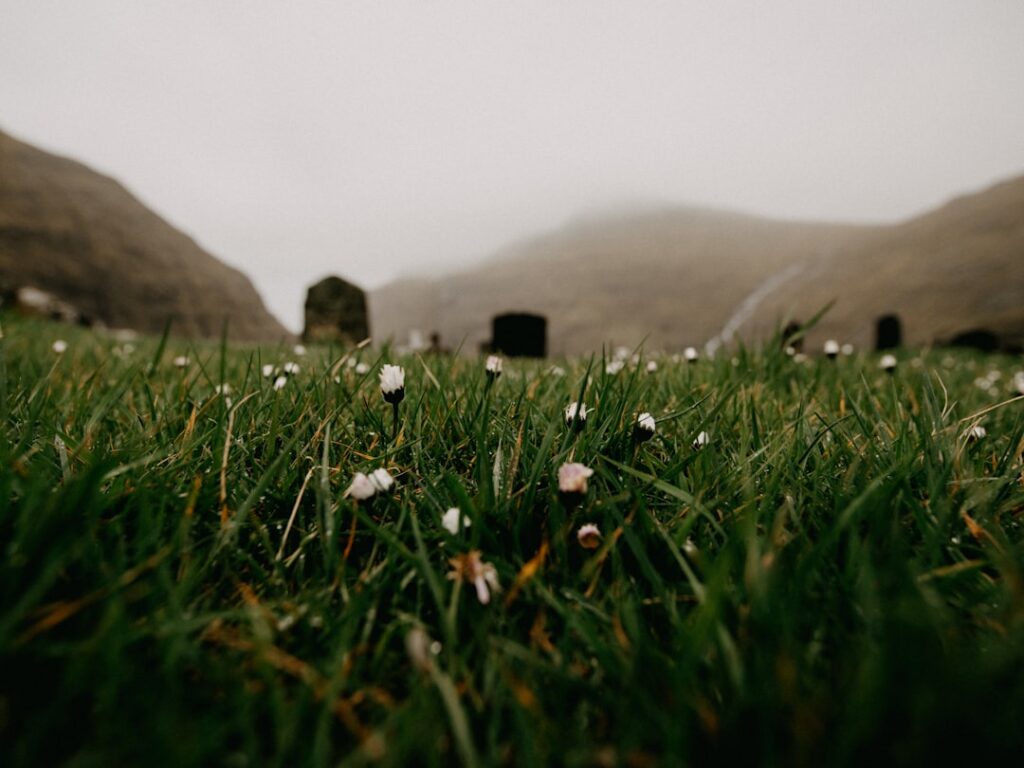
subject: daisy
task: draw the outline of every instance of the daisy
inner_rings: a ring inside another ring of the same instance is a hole
[[[492,381],[501,375],[503,366],[503,361],[501,357],[497,355],[489,355],[486,360],[485,369],[488,379],[492,380]]]
[[[345,492],[344,496],[360,500],[365,500],[370,498],[376,494],[377,488],[371,479],[365,473],[359,472],[354,475],[348,488]]]
[[[583,495],[588,491],[588,479],[595,473],[592,469],[581,463],[565,463],[558,469],[558,483],[560,492],[567,494],[574,494]]]
[[[967,439],[972,442],[984,439],[987,435],[987,430],[982,425],[975,425],[967,432]]]
[[[183,369],[188,367],[190,363],[189,357],[184,356],[176,356],[172,362],[174,366],[180,369]]]
[[[405,373],[402,367],[395,365],[386,364],[382,366],[379,375],[382,394],[386,402],[396,406],[404,399],[404,379]]]
[[[66,351],[68,346],[66,341],[60,339],[53,341],[52,348],[53,352],[57,354],[62,354]]]
[[[829,339],[824,344],[824,352],[827,357],[834,360],[839,354],[840,350],[840,344],[834,339]]]
[[[585,403],[572,402],[564,409],[564,414],[566,425],[571,425],[575,422],[577,431],[582,429],[586,422],[588,415],[593,409],[587,409]]]
[[[685,347],[684,354],[684,359],[689,363],[694,363],[698,361],[699,357],[699,353],[697,349],[693,346]]]
[[[399,421],[399,404],[404,398],[404,381],[405,373],[403,368],[396,365],[384,364],[379,373],[381,391],[385,401],[392,405],[393,415],[393,439],[397,438]]]
[[[654,418],[649,412],[644,412],[639,415],[633,427],[633,438],[638,443],[646,442],[654,436],[656,429],[656,423]]]
[[[369,478],[379,492],[384,492],[390,490],[394,485],[395,481],[388,471],[384,468],[378,468],[372,472]]]
[[[385,468],[378,468],[368,475],[361,472],[356,473],[344,495],[358,500],[366,500],[377,494],[390,490],[394,484],[394,479]]]
[[[273,384],[273,388],[275,391],[279,391],[283,389],[286,385],[288,380],[286,376],[280,374],[275,380]]]
[[[693,450],[700,450],[708,444],[710,438],[706,431],[701,431],[695,439],[692,444]]]
[[[467,516],[463,515],[458,507],[451,507],[442,516],[442,526],[452,534],[457,535],[460,529],[460,522],[462,528],[467,528],[471,526],[471,521]]]
[[[584,524],[577,530],[577,539],[579,544],[586,549],[595,549],[599,546],[601,538],[601,533],[597,525],[593,524]]]
[[[465,554],[454,557],[449,561],[453,568],[446,576],[452,580],[460,580],[473,585],[480,603],[485,605],[489,603],[492,589],[495,593],[500,591],[500,586],[494,566],[483,561],[479,550],[473,550]]]
[[[897,360],[895,356],[891,354],[884,354],[879,361],[879,367],[883,370],[889,373],[894,373],[897,365]]]

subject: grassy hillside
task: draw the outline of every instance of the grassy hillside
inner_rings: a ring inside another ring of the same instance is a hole
[[[0,290],[31,286],[44,290],[75,306],[86,317],[113,327],[160,333],[168,319],[173,317],[175,333],[186,336],[219,337],[226,321],[232,339],[271,341],[287,337],[285,329],[270,315],[247,277],[202,250],[193,240],[148,209],[117,182],[71,160],[49,154],[0,132]]]
[[[431,280],[405,280],[375,291],[370,298],[371,325],[375,338],[405,341],[409,328],[438,329],[450,345],[464,340],[471,351],[490,338],[492,316],[508,310],[539,312],[549,318],[549,348],[556,354],[576,354],[601,348],[602,343],[635,345],[645,339],[654,348],[676,349],[701,344],[720,330],[739,303],[762,283],[793,263],[813,263],[848,241],[867,235],[869,228],[772,221],[738,214],[688,209],[667,209],[647,214],[581,220],[551,234],[513,246],[477,268]]]
[[[1008,342],[1024,346],[1024,177],[998,184],[982,192],[958,198],[932,212],[877,233],[832,255],[803,279],[794,280],[766,301],[756,321],[762,334],[771,332],[776,317],[786,313],[806,319],[827,302],[836,302],[810,338],[815,344],[829,337],[845,338],[862,345],[873,344],[874,320],[884,314],[899,313],[907,342],[914,344],[948,339],[962,332],[978,328],[989,329]]]
[[[600,360],[562,360],[559,368],[506,361],[504,374],[490,386],[478,358],[392,358],[388,352],[313,350],[279,389],[259,369],[288,362],[290,350],[143,341],[133,348],[66,327],[0,318],[0,547],[0,758],[4,765],[672,765],[723,760],[771,765],[858,765],[882,753],[892,765],[923,765],[968,748],[974,761],[1020,755],[1024,712],[1024,399],[1013,399],[1015,361],[959,353],[906,356],[891,377],[870,356],[796,362],[772,349],[688,365],[661,358],[608,373]],[[450,561],[478,550],[501,586],[482,604],[475,585],[450,578]],[[397,436],[375,372],[384,361],[406,366]],[[345,495],[354,474],[383,468],[396,478],[395,487],[361,503]],[[558,467],[570,460],[594,469],[586,494],[573,500],[558,494]],[[581,396],[593,409],[581,431],[566,427],[562,409]],[[632,426],[642,410],[658,419],[654,438],[637,446]],[[441,515],[458,506],[471,527],[450,534]],[[600,528],[596,549],[581,547],[577,531],[586,523]],[[970,441],[975,424],[988,434]]]
[[[989,328],[1011,343],[1024,344],[1024,177],[957,200],[929,214],[892,226],[845,226],[768,220],[739,214],[681,208],[585,220],[512,247],[470,270],[429,280],[402,281],[380,289],[371,296],[372,327],[376,338],[406,339],[409,328],[438,329],[453,346],[466,338],[470,350],[489,338],[491,317],[507,310],[530,310],[548,316],[550,347],[561,354],[586,353],[607,344],[636,345],[646,338],[648,346],[670,350],[701,344],[720,333],[744,303],[760,289],[767,289],[737,325],[740,337],[762,340],[788,318],[806,319],[835,299],[837,305],[809,339],[816,345],[830,336],[866,346],[872,344],[876,317],[893,311],[902,315],[908,341],[915,344],[939,340],[976,328]]]

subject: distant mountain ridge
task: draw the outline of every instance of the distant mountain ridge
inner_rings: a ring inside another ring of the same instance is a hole
[[[213,337],[220,335],[226,322],[232,340],[275,341],[290,335],[268,311],[248,278],[201,249],[192,239],[152,212],[116,181],[77,162],[41,150],[0,132],[0,286],[9,290],[27,286],[41,289],[74,306],[85,317],[112,327],[159,333],[171,318],[173,333],[186,336]]]
[[[490,338],[490,318],[504,311],[533,311],[549,317],[549,347],[554,355],[598,351],[604,343],[674,350],[710,341],[733,321],[737,338],[763,339],[788,318],[807,319],[833,299],[837,303],[808,338],[811,345],[832,336],[866,346],[873,343],[875,318],[892,311],[902,318],[907,343],[928,343],[976,328],[989,328],[1011,343],[1024,343],[1024,176],[975,194],[962,196],[929,213],[894,225],[835,224],[776,220],[736,213],[694,208],[664,208],[597,219],[592,216],[504,249],[479,266],[434,278],[395,281],[370,296],[371,324],[375,337],[405,340],[410,329],[439,330],[447,343],[473,349]]]

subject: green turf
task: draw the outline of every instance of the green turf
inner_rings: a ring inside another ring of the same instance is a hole
[[[340,349],[253,348],[143,339],[127,354],[119,341],[56,325],[4,317],[0,356],[0,763],[6,766],[230,765],[680,765],[716,762],[791,765],[943,764],[954,755],[1014,765],[1024,742],[1024,407],[1011,383],[1020,361],[942,350],[903,353],[895,376],[880,372],[874,355],[796,363],[779,351],[738,351],[692,365],[659,356],[654,374],[633,363],[611,376],[600,357],[551,363],[506,361],[504,374],[490,387],[480,358],[396,357],[385,349],[350,353],[371,370],[359,374]],[[448,579],[449,559],[475,549],[496,569],[503,590],[482,606],[472,586]],[[343,495],[354,473],[386,466],[398,480],[394,490],[359,505]],[[383,361],[406,367],[398,439],[375,375]],[[570,459],[594,468],[588,495],[578,503],[558,497],[557,468]],[[291,359],[303,367],[279,392],[259,368]],[[563,408],[581,396],[594,410],[578,433],[564,425]],[[656,437],[636,448],[631,425],[641,410],[658,418]],[[441,527],[442,513],[459,506],[472,524],[456,536]],[[580,547],[575,530],[594,522],[604,535],[597,550]],[[980,421],[988,436],[969,442],[965,433]],[[220,382],[231,384],[231,403],[214,392]],[[711,441],[699,452],[691,444],[702,430]],[[58,336],[69,342],[63,355],[50,349]],[[181,353],[192,359],[184,370],[171,363]]]

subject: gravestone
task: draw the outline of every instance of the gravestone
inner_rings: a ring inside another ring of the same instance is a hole
[[[546,356],[546,317],[527,313],[507,313],[493,318],[492,325],[492,347],[494,352],[510,357],[531,357],[542,358]]]
[[[368,320],[365,291],[335,275],[325,278],[309,288],[305,304],[305,326],[302,338],[308,342],[318,342],[337,341],[350,344],[359,342],[369,336]]]
[[[991,353],[997,351],[1001,346],[999,337],[990,330],[979,328],[960,333],[949,340],[948,345],[954,347],[958,347],[971,348],[979,351]]]
[[[897,348],[902,345],[902,333],[901,322],[898,316],[894,314],[888,314],[878,318],[876,325],[876,350],[885,350]]]
[[[802,326],[799,322],[793,321],[787,324],[783,329],[781,338],[783,348],[792,347],[797,353],[803,350],[804,337],[794,338],[799,333],[803,330]]]

